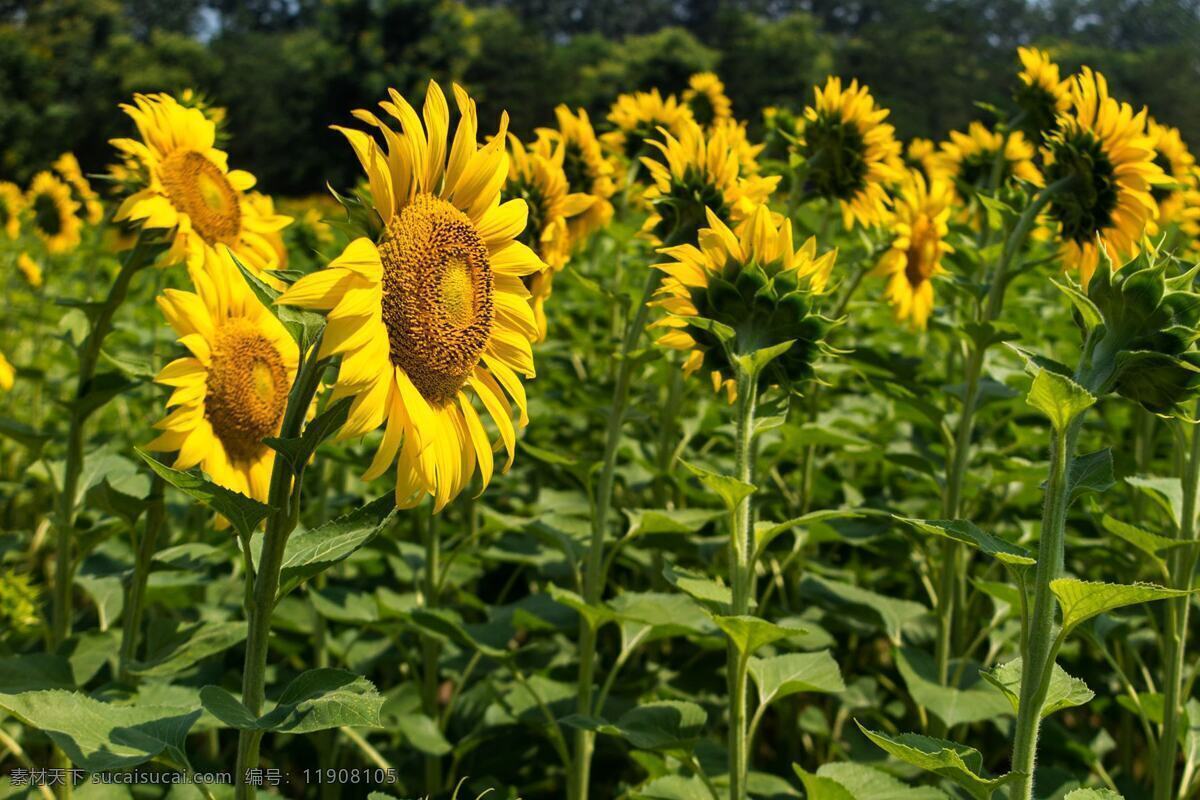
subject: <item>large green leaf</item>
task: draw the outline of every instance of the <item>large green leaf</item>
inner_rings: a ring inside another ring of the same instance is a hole
[[[1044,718],[1062,709],[1084,705],[1093,698],[1094,694],[1083,681],[1070,675],[1056,663],[1053,668],[1051,677],[1040,716]],[[983,677],[1002,691],[1007,698],[1014,713],[1018,710],[1022,675],[1022,658],[1017,658],[983,673]]]
[[[685,461],[680,461],[685,468],[700,479],[701,483],[721,499],[727,510],[732,510],[744,499],[754,493],[756,486],[731,476],[719,474]]]
[[[1125,585],[1080,580],[1072,578],[1061,578],[1051,582],[1050,586],[1062,609],[1063,627],[1069,630],[1095,616],[1121,607],[1188,595],[1187,591],[1171,589],[1151,584],[1139,583]]]
[[[763,658],[750,658],[748,664],[749,673],[758,689],[760,705],[768,705],[777,700],[797,693],[840,693],[846,689],[838,666],[828,650],[810,653],[792,653]]]
[[[1008,703],[1003,694],[981,677],[978,665],[972,661],[964,664],[954,660],[949,667],[950,678],[958,680],[954,686],[941,685],[938,681],[937,668],[932,658],[922,650],[910,647],[903,647],[896,650],[897,666],[914,701],[938,717],[948,729],[959,724],[977,722],[1005,714],[1008,710]]]
[[[1068,472],[1069,495],[1072,501],[1085,493],[1091,492],[1104,493],[1115,483],[1112,455],[1110,449],[1106,448],[1099,451],[1076,457],[1071,460]]]
[[[1009,567],[1016,569],[1024,569],[1037,564],[1033,553],[1025,548],[982,530],[968,520],[927,520],[899,517],[895,518],[924,533],[940,536],[975,547]]]
[[[249,538],[255,529],[271,512],[271,507],[243,495],[212,483],[199,475],[170,468],[142,450],[135,448],[135,452],[165,481],[225,517],[243,537]]]
[[[380,727],[380,712],[384,699],[366,678],[344,670],[328,668],[319,668],[302,673],[287,686],[271,710],[257,718],[233,695],[222,687],[206,686],[201,690],[200,697],[205,710],[230,726],[239,729],[269,731],[278,733],[301,734],[344,726],[361,727]]]
[[[644,642],[675,636],[698,635],[710,635],[716,632],[712,619],[698,603],[686,594],[650,592],[623,592],[609,602],[612,615],[623,623],[651,628],[643,637]]]
[[[243,641],[248,633],[245,621],[226,621],[222,622],[202,622],[184,628],[148,655],[145,661],[133,663],[130,668],[131,673],[146,677],[161,677],[175,674],[208,657],[224,651]]]
[[[874,743],[894,757],[908,763],[953,781],[978,800],[989,800],[995,791],[1005,784],[1016,779],[1018,775],[1014,773],[995,778],[986,777],[983,773],[981,753],[973,748],[953,742],[917,734],[902,734],[891,736],[868,729],[857,723],[862,732]]]
[[[600,719],[572,715],[561,720],[563,724],[623,738],[636,748],[647,750],[669,750],[690,749],[702,734],[707,720],[707,714],[702,707],[692,702],[676,701],[657,701],[637,706],[625,713],[613,724]]]
[[[1059,431],[1064,431],[1073,419],[1096,403],[1096,397],[1069,377],[1057,373],[1043,368],[1035,376],[1026,399],[1029,404],[1041,411],[1049,418],[1054,428]]]
[[[800,592],[838,611],[847,610],[865,618],[876,620],[894,643],[899,644],[905,627],[925,615],[929,609],[917,602],[891,597],[850,584],[809,575],[800,584]]]
[[[290,537],[286,544],[280,577],[279,596],[283,596],[301,583],[339,562],[370,541],[389,524],[396,512],[394,496],[390,493],[355,510],[315,528],[306,530]]]
[[[1151,558],[1161,569],[1165,569],[1165,564],[1160,556],[1163,551],[1183,546],[1196,547],[1199,543],[1193,540],[1175,539],[1162,536],[1104,514],[1101,520],[1102,527],[1108,532],[1130,544]]]
[[[739,615],[733,616],[713,615],[713,621],[729,637],[738,651],[744,655],[752,654],[762,647],[779,640],[804,633],[805,629],[797,627],[786,627],[749,615]]]
[[[76,689],[76,681],[70,661],[62,655],[38,654],[12,655],[0,659],[0,694],[18,694],[31,691],[50,689]]]
[[[947,795],[936,787],[910,787],[885,772],[867,765],[850,762],[840,762],[822,765],[815,774],[807,773],[797,765],[793,765],[793,769],[803,782],[808,795],[808,800],[948,800]]]
[[[629,519],[629,527],[626,537],[631,538],[648,534],[688,534],[697,532],[710,522],[725,516],[724,512],[708,509],[627,509],[625,512]]]

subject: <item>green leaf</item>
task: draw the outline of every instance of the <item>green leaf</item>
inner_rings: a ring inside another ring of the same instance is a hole
[[[472,650],[477,650],[484,655],[499,659],[508,658],[508,651],[495,644],[482,641],[471,633],[450,611],[443,609],[430,609],[420,608],[413,611],[410,616],[413,623],[424,630],[440,639],[452,642],[462,647]]]
[[[38,454],[51,437],[47,434],[41,433],[25,423],[5,417],[0,417],[0,437],[8,438],[28,449],[34,454]]]
[[[200,690],[200,698],[205,710],[232,727],[244,730],[255,730],[294,734],[301,734],[345,726],[362,727],[381,727],[380,712],[384,699],[369,680],[350,671],[328,668],[320,668],[307,671],[296,677],[284,690],[275,706],[267,713],[257,718],[234,695],[218,686],[207,686]]]
[[[715,604],[727,606],[732,603],[732,594],[729,587],[705,576],[701,573],[668,564],[663,568],[663,576],[670,584],[698,600]]]
[[[320,444],[339,430],[346,420],[354,398],[348,396],[338,400],[305,426],[301,436],[292,438],[267,437],[263,439],[263,443],[275,450],[285,461],[296,476],[301,475]]]
[[[1103,493],[1115,483],[1111,451],[1106,448],[1099,451],[1073,458],[1070,463],[1068,474],[1069,495],[1071,503],[1078,497],[1089,492]]]
[[[1005,696],[981,677],[978,664],[971,662],[964,664],[957,660],[951,663],[949,670],[951,676],[959,676],[954,687],[939,684],[936,664],[926,652],[910,647],[903,647],[896,650],[897,666],[914,701],[938,717],[948,729],[963,723],[971,723],[990,719],[1005,714],[1009,709]]]
[[[1072,578],[1061,578],[1050,582],[1050,588],[1062,608],[1063,627],[1069,630],[1099,614],[1126,606],[1170,598],[1186,596],[1192,592],[1166,588],[1152,584],[1140,583],[1125,585],[1080,580]]]
[[[1084,705],[1095,696],[1085,682],[1070,675],[1056,663],[1053,668],[1045,699],[1039,717],[1044,718],[1060,710]],[[1013,712],[1018,711],[1022,674],[1022,658],[1017,658],[982,674],[984,678],[1001,690],[1008,699]]]
[[[793,764],[794,771],[801,780],[805,790],[807,800],[858,800],[857,796],[833,778],[813,774],[807,772],[797,764]]]
[[[1069,298],[1082,319],[1085,329],[1089,331],[1102,323],[1103,319],[1100,310],[1090,298],[1078,288],[1068,283],[1051,279],[1051,282]]]
[[[710,617],[698,603],[686,594],[650,592],[623,592],[609,601],[610,615],[624,623],[651,628],[643,637],[643,642],[678,636],[714,634],[716,630]]]
[[[772,523],[760,521],[755,524],[754,534],[756,553],[760,553],[778,536],[792,529],[803,527],[819,522],[838,519],[856,519],[864,516],[861,512],[850,510],[837,510],[832,509],[811,512],[779,523]]]
[[[805,629],[785,627],[751,615],[741,615],[731,616],[713,615],[713,621],[732,641],[740,654],[747,655],[752,654],[762,647],[782,639],[805,633]]]
[[[891,736],[868,729],[856,721],[863,734],[887,753],[900,760],[953,781],[978,800],[989,800],[994,792],[1006,783],[1016,780],[1018,774],[1012,773],[996,778],[988,778],[983,775],[981,754],[973,748],[953,742],[911,733]]]
[[[104,372],[96,374],[88,384],[82,395],[65,404],[67,408],[82,419],[86,419],[114,398],[129,391],[138,386],[139,382],[132,381],[119,372]]]
[[[394,496],[389,493],[355,510],[315,528],[292,535],[286,543],[281,570],[278,596],[282,597],[301,583],[338,563],[369,542],[390,523],[396,512]]]
[[[207,685],[200,689],[199,695],[203,709],[229,727],[241,730],[257,730],[260,726],[258,720],[240,700],[227,690],[221,687],[213,685]]]
[[[760,705],[766,706],[775,701],[798,693],[817,693],[836,694],[846,689],[838,666],[828,650],[810,653],[791,653],[765,658],[750,657],[748,664],[749,673],[758,689]]]
[[[325,325],[324,316],[308,310],[277,304],[276,300],[281,294],[252,273],[230,250],[230,255],[249,287],[259,300],[284,326],[298,344],[301,354],[306,353],[322,331]]]
[[[1154,476],[1131,476],[1125,478],[1126,482],[1150,496],[1170,517],[1174,522],[1176,529],[1182,527],[1183,507],[1183,493],[1180,479]]]
[[[1102,527],[1111,534],[1132,545],[1155,561],[1161,569],[1165,569],[1165,563],[1159,554],[1163,551],[1183,546],[1193,547],[1197,546],[1197,542],[1181,539],[1174,539],[1162,536],[1116,519],[1108,514],[1104,514],[1101,521]]]
[[[842,800],[844,796],[850,800],[948,800],[947,795],[935,787],[910,787],[883,771],[864,764],[849,762],[823,764],[814,775],[805,772],[797,765],[793,765],[794,770],[804,783],[809,795],[808,800]],[[815,779],[812,783],[804,778],[806,774]],[[837,794],[838,790],[849,794]]]
[[[732,511],[740,502],[754,493],[757,488],[753,485],[730,476],[718,474],[703,468],[681,460],[681,464],[694,475],[698,477],[704,486],[721,498],[727,510]]]
[[[768,365],[777,358],[785,354],[795,344],[795,340],[790,340],[756,350],[746,354],[733,354],[733,362],[741,372],[753,378],[757,378]]]
[[[1106,789],[1081,788],[1069,792],[1064,798],[1064,800],[1124,800],[1124,796],[1116,792]]]
[[[1027,568],[1037,563],[1032,552],[1023,547],[981,530],[972,522],[965,520],[925,520],[901,517],[895,518],[925,533],[940,536],[975,547],[1009,567],[1016,568]]]
[[[701,778],[694,776],[667,775],[652,779],[631,793],[633,800],[712,800],[712,795]]]
[[[432,719],[426,715],[421,713],[401,714],[395,721],[395,726],[410,746],[422,753],[435,756],[443,756],[451,751],[452,747]]]
[[[174,469],[166,466],[141,449],[135,448],[135,452],[150,466],[152,470],[167,482],[226,518],[243,537],[250,538],[255,528],[272,512],[269,506],[215,484],[195,474]]]
[[[638,536],[649,534],[685,534],[697,532],[709,523],[725,516],[724,512],[707,509],[626,509],[625,512],[629,519],[629,527],[626,536],[631,539]]]
[[[1074,418],[1092,406],[1096,401],[1096,397],[1072,379],[1043,368],[1036,375],[1026,399],[1029,404],[1041,411],[1047,416],[1056,430],[1063,432]]]
[[[14,655],[0,658],[0,694],[18,694],[32,691],[50,689],[72,689],[76,687],[76,681],[70,661],[62,655],[37,653],[36,654]]]
[[[166,643],[158,648],[144,661],[131,663],[130,672],[143,677],[163,677],[178,673],[208,657],[224,651],[246,640],[247,626],[243,620],[222,622],[203,622],[190,626],[179,632]]]
[[[156,759],[176,768],[189,768],[184,746],[187,733],[201,715],[202,711],[144,705],[124,706],[98,701],[78,692],[47,690],[0,696],[0,707],[30,726],[44,732],[60,747],[74,765],[89,771],[123,770]]]
[[[564,724],[623,738],[636,748],[645,750],[690,749],[702,734],[707,720],[707,714],[702,707],[692,702],[676,701],[658,701],[637,706],[624,714],[614,723],[609,723],[604,720],[573,715],[562,720]]]
[[[800,584],[800,592],[811,597],[836,610],[848,610],[877,621],[895,644],[900,644],[903,629],[928,613],[928,609],[920,603],[886,596],[854,585],[826,579],[810,574]]]

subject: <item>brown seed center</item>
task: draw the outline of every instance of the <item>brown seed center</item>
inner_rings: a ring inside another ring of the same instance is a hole
[[[207,380],[205,415],[229,456],[234,462],[248,462],[260,456],[266,448],[261,439],[278,433],[285,408],[289,389],[287,372],[277,348],[251,323],[244,319],[230,319],[218,329],[213,346],[212,362]]]
[[[240,198],[224,173],[204,155],[194,151],[186,150],[173,153],[162,162],[160,169],[160,179],[168,198],[177,209],[187,214],[195,231],[209,244],[235,244],[241,232],[241,216]]]

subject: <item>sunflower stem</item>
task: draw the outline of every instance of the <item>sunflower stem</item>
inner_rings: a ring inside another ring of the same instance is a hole
[[[729,641],[727,656],[727,671],[729,683],[729,708],[730,800],[745,800],[747,793],[746,783],[749,765],[749,747],[746,711],[747,705],[748,653],[740,651],[734,642]],[[755,577],[753,560],[754,544],[752,534],[752,494],[748,494],[732,509],[730,550],[731,560],[730,579],[732,594],[732,612],[735,616],[748,615],[754,594]],[[755,409],[757,398],[757,376],[740,370],[737,379],[737,417],[735,451],[737,479],[749,485],[753,479],[753,444]]]
[[[603,594],[604,545],[607,534],[607,520],[612,498],[617,454],[634,366],[632,355],[641,337],[649,310],[648,303],[661,281],[661,271],[650,267],[642,294],[626,328],[618,357],[616,382],[607,422],[603,460],[593,501],[591,533],[582,588],[585,602],[590,605],[599,604]],[[580,615],[580,657],[577,686],[576,710],[580,715],[589,716],[593,713],[593,700],[597,631],[588,620]],[[589,792],[590,768],[594,747],[594,732],[577,729],[574,735],[574,753],[569,797],[573,800],[587,800]]]
[[[422,590],[424,607],[427,611],[437,609],[439,600],[439,575],[441,567],[440,541],[435,526],[435,519],[431,513],[419,524],[425,549],[425,559]],[[422,658],[422,701],[423,711],[436,726],[439,719],[439,673],[440,643],[432,636],[423,634],[421,638]],[[428,754],[425,758],[425,786],[427,795],[431,797],[440,791],[442,782],[440,755]]]
[[[156,551],[158,539],[165,523],[164,492],[164,480],[156,475],[152,480],[144,531],[137,545],[136,560],[126,603],[127,615],[122,628],[122,640],[119,658],[118,675],[123,682],[131,680],[130,665],[135,660],[140,636],[140,630],[145,609],[146,591],[153,557]]]

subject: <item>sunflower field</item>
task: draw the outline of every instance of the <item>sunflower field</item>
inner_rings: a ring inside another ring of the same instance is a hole
[[[525,798],[529,800],[1035,800],[1178,800],[1200,797],[1200,648],[1193,640],[1200,536],[1200,170],[1181,133],[1090,66],[1067,69],[1045,48],[1012,50],[1002,100],[962,112],[972,120],[938,140],[901,137],[873,87],[849,74],[829,73],[796,97],[744,120],[718,72],[694,72],[680,91],[650,87],[615,93],[601,114],[563,102],[544,126],[517,127],[506,112],[487,114],[469,84],[424,74],[418,89],[388,87],[327,121],[341,146],[327,154],[350,179],[311,196],[269,195],[239,153],[228,109],[199,90],[132,92],[97,125],[121,131],[94,165],[66,152],[18,180],[0,180],[0,276],[5,294],[0,341],[0,798]]]

